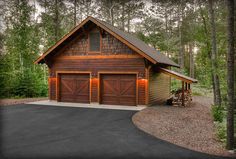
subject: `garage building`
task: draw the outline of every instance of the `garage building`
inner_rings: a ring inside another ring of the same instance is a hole
[[[92,17],[88,17],[50,48],[41,56],[34,63],[41,64],[45,63],[49,69],[49,96],[50,100],[55,100],[59,102],[92,103],[115,105],[127,105],[131,106],[148,105],[164,102],[170,95],[170,75],[159,69],[170,69],[171,66],[178,67],[178,65],[163,54],[138,39],[133,35],[122,31],[111,25],[105,22]]]

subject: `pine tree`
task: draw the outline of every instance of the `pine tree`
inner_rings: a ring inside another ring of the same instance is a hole
[[[228,35],[228,40],[227,67],[227,74],[228,94],[228,99],[227,118],[227,149],[228,149],[232,150],[234,147],[234,111],[235,107],[234,94],[234,80],[235,82],[234,71],[235,50],[234,45],[235,41],[234,36],[234,12],[235,9],[234,4],[234,0],[227,0],[228,20],[228,24],[227,28],[228,32],[227,37]]]
[[[217,54],[216,37],[216,33],[215,18],[213,6],[214,4],[212,0],[208,0],[208,5],[210,21],[211,31],[211,39],[212,51],[211,56],[212,64],[213,80],[215,89],[214,91],[216,99],[215,104],[216,105],[220,106],[221,104],[221,95],[220,86],[219,77],[217,71]]]

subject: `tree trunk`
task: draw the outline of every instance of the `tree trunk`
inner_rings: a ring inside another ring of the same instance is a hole
[[[86,0],[84,1],[85,5],[85,12],[86,18],[89,16],[90,12],[90,1]]]
[[[113,8],[111,8],[111,23],[113,27],[114,25],[114,17]]]
[[[235,110],[233,111],[236,111],[236,80],[234,80],[234,89],[235,87],[234,91],[235,95],[233,96],[235,97],[234,102],[234,108]],[[236,79],[236,51],[234,50],[235,51],[234,54],[234,76]],[[234,35],[235,36],[236,27],[235,23],[236,25],[236,11],[234,11]],[[234,2],[234,10],[236,9],[236,0]],[[234,46],[236,46],[236,41],[234,38]],[[235,122],[234,124],[236,124]]]
[[[81,1],[79,1],[78,10],[78,14],[79,12],[78,17],[78,23],[80,23],[82,21],[83,17],[82,12]]]
[[[166,51],[167,49],[166,54],[168,58],[170,53],[169,50],[169,39],[170,35],[169,37],[168,26],[168,19],[167,8],[167,4],[165,7],[165,37],[167,45],[166,44],[167,48]]]
[[[125,4],[126,3],[122,2],[122,30],[125,31]]]
[[[73,22],[74,20],[74,26],[76,26],[77,18],[77,0],[74,0],[74,17]]]
[[[179,41],[180,41],[179,44],[179,53],[178,62],[180,66],[181,71],[183,71],[184,67],[184,48],[183,44],[182,29],[182,15],[183,17],[182,12],[183,14],[182,2],[180,2],[178,9],[178,27]]]
[[[193,46],[191,42],[189,45],[189,67],[190,77],[194,78],[194,61],[193,50]]]
[[[215,87],[215,94],[216,100],[215,105],[221,105],[221,99],[220,84],[217,72],[217,55],[216,38],[215,21],[213,6],[213,2],[212,0],[208,0],[208,5],[210,21],[211,29],[211,39],[212,47],[211,62],[213,75]]]
[[[54,22],[54,26],[55,36],[54,34],[55,38],[55,43],[59,38],[59,17],[58,4],[58,0],[55,0],[55,13]]]
[[[128,10],[127,17],[128,15],[127,20],[127,31],[130,32],[130,10]]]
[[[44,10],[45,8],[44,13],[48,12],[47,11],[47,2],[48,1],[44,0]]]
[[[227,149],[228,149],[232,150],[234,147],[234,103],[234,59],[234,15],[234,0],[226,0],[227,4],[228,15],[227,24],[228,22],[227,31],[228,50],[227,55],[227,84],[228,88],[227,90],[228,98],[227,117]]]
[[[210,43],[209,36],[209,32],[207,28],[207,24],[206,19],[204,16],[203,11],[201,7],[201,4],[200,6],[200,13],[203,23],[204,28],[205,40],[207,50],[208,54],[207,55],[209,56],[207,56],[209,60],[210,62],[211,60],[211,52]],[[212,86],[213,90],[214,104],[216,103],[215,87],[214,79],[213,74],[211,69],[211,74]]]
[[[110,2],[110,4],[108,8],[109,9],[109,13],[110,23],[113,27],[114,25],[114,16],[113,9],[115,5],[113,0],[108,1]]]
[[[24,60],[22,51],[20,49],[19,54],[19,59],[20,69],[19,67],[21,74],[23,74],[24,68]],[[18,0],[16,1],[14,2],[16,2],[17,10],[17,18],[20,19],[20,11],[21,13],[20,8],[19,6],[21,5],[21,2]]]

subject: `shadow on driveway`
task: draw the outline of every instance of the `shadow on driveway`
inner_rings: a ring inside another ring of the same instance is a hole
[[[39,105],[15,105],[17,106],[0,107],[1,115],[1,152],[2,158],[17,159],[39,159],[43,158],[62,159],[66,158],[67,159],[98,158],[102,159],[111,158],[131,158],[136,159],[140,158],[171,159],[221,159],[223,158],[189,150],[161,140],[147,134],[141,131],[133,125],[131,118],[136,111],[98,109],[80,108],[58,107]]]

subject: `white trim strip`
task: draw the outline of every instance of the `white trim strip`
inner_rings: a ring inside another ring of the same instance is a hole
[[[80,103],[73,103],[61,102],[46,100],[42,100],[44,101],[38,101],[26,103],[27,104],[43,105],[54,106],[71,107],[75,107],[88,108],[105,109],[123,110],[128,110],[139,111],[147,107],[145,106],[130,106],[114,105],[106,105],[95,103],[88,104]]]

